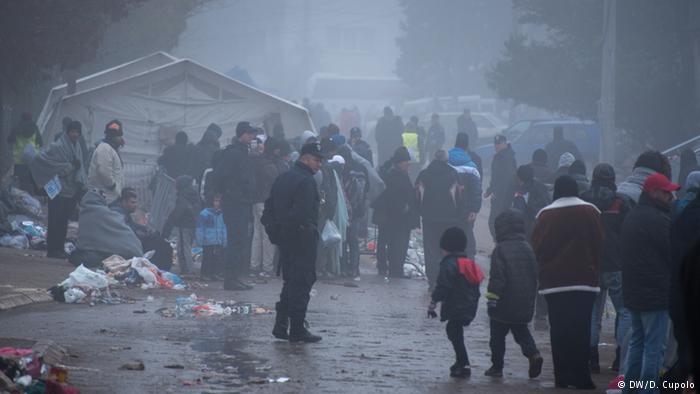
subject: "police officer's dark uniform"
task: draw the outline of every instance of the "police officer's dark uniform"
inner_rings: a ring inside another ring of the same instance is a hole
[[[246,258],[246,242],[250,243],[248,232],[249,226],[253,221],[252,208],[256,193],[256,188],[253,165],[249,152],[249,145],[240,141],[245,134],[255,136],[257,132],[248,122],[238,122],[236,129],[236,140],[219,154],[213,174],[213,180],[216,192],[222,193],[222,206],[228,238],[224,271],[224,290],[246,290],[252,288],[238,279],[250,262]]]
[[[313,335],[304,327],[304,323],[311,289],[316,279],[315,263],[319,238],[318,222],[320,199],[313,169],[298,160],[289,171],[279,176],[273,184],[269,199],[266,203],[266,212],[270,207],[270,213],[279,231],[276,242],[279,247],[280,265],[284,282],[279,301],[276,305],[277,314],[273,335],[280,339],[288,339],[294,342],[318,342],[322,337]],[[324,158],[318,143],[304,145],[300,151],[301,156],[308,155]]]

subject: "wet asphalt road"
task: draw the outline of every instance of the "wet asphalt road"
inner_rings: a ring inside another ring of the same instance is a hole
[[[270,333],[274,319],[273,315],[186,318],[164,317],[154,311],[164,307],[174,307],[176,297],[191,293],[166,290],[121,290],[122,294],[138,300],[132,304],[87,306],[52,303],[23,307],[0,314],[0,337],[49,339],[67,347],[71,355],[64,363],[77,368],[69,373],[70,382],[86,393],[229,393],[233,392],[334,393],[342,392],[359,393],[393,392],[412,393],[447,393],[465,391],[484,393],[523,392],[560,392],[554,389],[547,332],[538,331],[534,335],[545,360],[542,377],[530,381],[527,377],[527,362],[511,338],[507,343],[505,378],[492,379],[482,375],[489,366],[488,329],[485,302],[482,296],[477,319],[464,331],[474,375],[466,381],[449,378],[448,368],[453,362],[453,352],[439,320],[424,317],[428,300],[427,283],[422,280],[398,280],[387,283],[367,271],[358,287],[345,287],[342,282],[320,282],[315,286],[316,294],[311,300],[308,317],[313,331],[323,336],[323,341],[317,344],[304,345],[275,340]],[[221,283],[212,283],[208,288],[194,291],[199,295],[214,299],[251,302],[272,308],[282,283],[274,279],[247,292],[228,292],[220,290]],[[123,364],[136,359],[143,360],[145,371],[119,370]],[[595,377],[600,393],[614,374],[606,371]],[[614,347],[602,347],[602,366],[609,366]],[[606,322],[604,339],[609,342],[612,316]],[[268,384],[268,379],[276,379],[288,376],[289,382]],[[153,302],[145,300],[148,295],[154,296]],[[143,309],[147,313],[133,313]]]

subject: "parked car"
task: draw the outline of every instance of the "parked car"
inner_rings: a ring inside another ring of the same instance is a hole
[[[506,124],[496,116],[490,113],[472,112],[471,116],[475,123],[478,131],[479,139],[475,144],[482,143],[491,140],[505,128]],[[446,136],[445,143],[445,147],[451,147],[454,143],[457,132],[457,119],[463,112],[438,112],[440,119],[440,124],[444,127]],[[432,113],[427,113],[421,120],[421,126],[428,130],[430,126]]]
[[[564,130],[564,137],[577,145],[589,169],[597,164],[599,156],[599,145],[600,127],[596,122],[573,119],[541,120],[525,120],[517,122],[502,132],[508,138],[515,153],[518,165],[529,163],[533,152],[539,148],[544,148],[552,140],[554,127],[561,126]],[[479,147],[475,150],[482,158],[485,168],[489,170],[491,160],[495,154],[493,142]],[[553,161],[559,158],[548,158]]]

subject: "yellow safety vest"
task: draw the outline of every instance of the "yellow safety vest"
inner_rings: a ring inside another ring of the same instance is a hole
[[[407,148],[411,157],[411,161],[416,163],[420,161],[420,153],[417,133],[409,131],[407,131],[402,134],[403,146]]]

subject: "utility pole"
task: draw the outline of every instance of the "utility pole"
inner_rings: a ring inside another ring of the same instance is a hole
[[[601,96],[599,104],[599,122],[601,127],[600,146],[600,161],[608,163],[615,166],[615,151],[616,139],[615,116],[615,101],[616,91],[615,87],[616,57],[616,16],[617,0],[604,0],[603,23],[602,68],[602,73]]]

